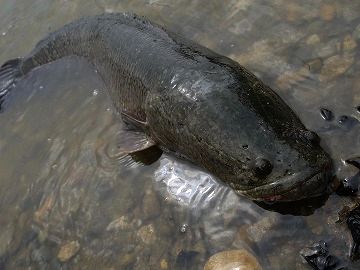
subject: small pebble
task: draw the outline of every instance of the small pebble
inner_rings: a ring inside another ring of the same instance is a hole
[[[72,258],[78,253],[80,249],[80,245],[78,241],[73,241],[67,243],[62,246],[61,247],[58,253],[57,258],[62,262],[66,262],[70,260]]]
[[[353,37],[349,34],[345,36],[343,42],[343,47],[344,51],[349,51],[354,50],[357,46],[357,42],[352,38]]]
[[[313,245],[313,246],[302,249],[300,252],[301,255],[312,268],[316,270],[337,270],[344,269],[339,260],[335,256],[329,255],[329,251],[326,242],[320,241],[320,242]]]
[[[188,224],[182,224],[180,228],[180,232],[182,233],[186,233],[188,229],[189,225],[188,227]]]
[[[153,224],[151,224],[141,227],[137,233],[138,238],[144,243],[150,245],[148,244],[152,244],[156,242],[157,236],[156,238],[155,228]]]
[[[343,115],[338,118],[338,122],[340,126],[346,129],[350,129],[359,124],[359,120],[353,117],[345,115]]]
[[[359,180],[359,176],[358,174],[352,177],[346,178],[342,181],[341,182],[339,187],[337,188],[336,193],[337,194],[341,196],[354,196],[358,192]]]
[[[320,113],[323,119],[327,121],[329,121],[333,120],[334,116],[332,112],[329,110],[325,108],[321,108],[320,111]]]
[[[310,36],[306,39],[306,44],[309,45],[314,45],[319,43],[320,41],[320,39],[318,35],[316,34],[314,34]]]
[[[306,64],[308,67],[310,72],[314,73],[318,73],[320,72],[323,65],[323,62],[321,58],[316,58],[312,60],[306,63]]]
[[[330,4],[324,4],[321,6],[320,13],[320,17],[325,21],[329,21],[333,20],[336,14],[336,9],[334,5]]]
[[[325,60],[321,71],[320,81],[329,81],[341,75],[347,71],[355,61],[354,57],[350,55],[335,55],[330,57]]]
[[[354,157],[356,158],[351,158],[346,160],[345,162],[348,164],[352,165],[357,168],[360,169],[360,157]]]
[[[349,215],[347,219],[347,224],[352,236],[354,242],[351,249],[351,253],[350,258],[353,260],[358,260],[360,257],[359,251],[360,243],[360,209],[356,207],[356,209],[349,213]]]
[[[168,263],[166,259],[162,259],[160,262],[160,266],[162,270],[164,270],[168,269]]]
[[[238,250],[232,250],[220,252],[210,257],[210,258],[206,263],[203,270],[230,270],[234,269],[239,270],[260,270],[262,269],[259,263],[256,258],[245,249]]]
[[[355,29],[352,35],[353,35],[354,39],[359,40],[360,38],[360,23]]]

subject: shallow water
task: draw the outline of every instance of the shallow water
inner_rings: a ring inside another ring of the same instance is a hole
[[[147,269],[200,269],[212,254],[224,250],[246,248],[256,256],[264,269],[310,269],[298,255],[302,248],[322,239],[329,241],[330,251],[352,269],[360,267],[360,262],[351,263],[348,258],[351,237],[345,226],[334,222],[343,200],[334,194],[324,201],[313,201],[295,206],[265,210],[270,206],[258,205],[236,195],[205,172],[187,163],[165,155],[158,161],[148,166],[124,162],[111,155],[109,150],[114,146],[122,125],[107,96],[105,87],[93,68],[85,62],[70,58],[37,69],[20,82],[14,90],[6,111],[0,115],[0,269]],[[276,90],[298,114],[307,127],[319,133],[324,147],[332,156],[341,178],[357,172],[344,165],[343,159],[359,155],[360,137],[358,120],[360,115],[354,108],[360,104],[359,54],[360,32],[360,1],[319,1],[251,0],[211,1],[140,0],[130,1],[100,0],[24,1],[0,0],[0,62],[26,54],[43,36],[66,23],[82,16],[117,11],[131,11],[144,15],[157,22],[243,64]],[[318,112],[321,106],[334,111],[335,119],[329,123],[323,120]],[[60,249],[66,247],[75,247],[72,258],[61,261]],[[339,125],[338,120],[341,115],[351,116],[353,120]]]

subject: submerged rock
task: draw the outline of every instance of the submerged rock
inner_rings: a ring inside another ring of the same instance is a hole
[[[168,263],[166,259],[162,259],[160,262],[160,266],[162,270],[167,270],[168,268]]]
[[[335,5],[331,4],[323,4],[320,9],[320,16],[322,20],[326,21],[330,21],[334,19],[336,15],[336,9]]]
[[[262,269],[259,263],[256,258],[245,249],[238,250],[233,250],[220,252],[210,257],[210,258],[204,266],[204,270],[260,270]]]
[[[349,34],[345,36],[343,40],[343,47],[344,51],[350,51],[354,50],[357,46],[357,42],[354,39],[350,34]]]
[[[358,260],[360,257],[359,251],[360,243],[360,209],[359,207],[352,211],[351,211],[347,219],[347,224],[349,229],[350,229],[353,240],[353,244],[351,250],[351,254],[350,256],[352,260]]]
[[[147,244],[151,244],[155,243],[156,239],[155,229],[153,224],[151,224],[141,227],[137,233],[138,238],[144,243]]]
[[[328,244],[327,246],[326,242],[321,241],[321,242],[314,244],[313,246],[302,249],[300,253],[301,255],[312,268],[316,270],[336,270],[345,269],[344,267],[339,260],[335,256],[329,255]]]
[[[66,262],[72,258],[78,253],[80,249],[80,245],[78,241],[74,241],[66,243],[62,246],[61,247],[58,253],[57,258],[62,262]]]
[[[154,191],[150,190],[147,190],[144,196],[143,201],[143,210],[142,208],[143,214],[143,218],[146,219],[150,219],[155,217],[160,214],[160,204],[158,199]]]
[[[320,108],[320,113],[323,119],[327,121],[329,121],[333,120],[334,116],[334,114],[328,109],[324,108]]]
[[[315,45],[319,43],[321,41],[319,36],[317,34],[313,34],[309,36],[306,40],[306,44],[309,45]]]
[[[334,79],[339,76],[346,72],[354,62],[354,57],[351,55],[346,55],[342,56],[338,55],[335,55],[325,60],[321,73],[320,80],[323,81],[328,81]]]
[[[124,230],[128,230],[132,228],[133,224],[131,224],[128,217],[126,216],[122,216],[117,219],[114,220],[107,226],[106,230],[109,231]]]
[[[353,33],[353,35],[354,39],[359,40],[360,38],[360,23],[355,29]]]

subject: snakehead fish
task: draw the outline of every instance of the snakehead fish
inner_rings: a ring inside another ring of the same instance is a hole
[[[328,174],[332,161],[320,145],[318,135],[305,127],[297,116],[283,100],[268,86],[263,83],[253,74],[236,62],[211,50],[184,38],[142,17],[127,13],[113,13],[84,18],[69,24],[50,34],[38,43],[30,53],[22,58],[7,61],[0,69],[0,94],[2,103],[17,81],[34,69],[67,56],[75,56],[84,58],[97,69],[99,74],[105,83],[113,103],[125,122],[136,128],[138,140],[133,146],[128,146],[128,153],[140,151],[155,145],[188,160],[205,169],[226,183],[238,193],[254,200],[267,201],[291,201],[322,194],[327,190],[329,178]]]

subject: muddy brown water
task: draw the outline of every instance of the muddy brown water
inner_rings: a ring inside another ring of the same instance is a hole
[[[322,239],[328,241],[331,253],[338,257],[351,269],[359,269],[360,262],[349,262],[348,256],[351,236],[344,226],[335,223],[336,213],[343,202],[338,196],[332,195],[326,200],[303,203],[275,209],[259,205],[239,197],[195,166],[164,155],[156,162],[146,167],[116,159],[111,153],[122,125],[107,96],[105,86],[91,66],[75,58],[69,58],[37,69],[20,82],[14,90],[6,110],[0,117],[0,269],[201,269],[211,255],[224,250],[245,248],[254,254],[264,269],[310,269],[298,254],[302,248]],[[77,18],[104,12],[131,11],[140,14],[243,64],[274,88],[298,114],[307,127],[319,133],[323,146],[332,156],[340,177],[344,177],[355,172],[343,163],[346,158],[360,155],[360,113],[355,109],[360,103],[359,54],[360,32],[360,1],[283,1],[246,0],[212,1],[139,0],[131,1],[97,0],[22,1],[0,0],[0,62],[26,54],[46,34]],[[331,109],[336,117],[330,122],[323,121],[318,111],[322,106]],[[337,123],[342,115],[350,116],[352,120],[342,124]]]

